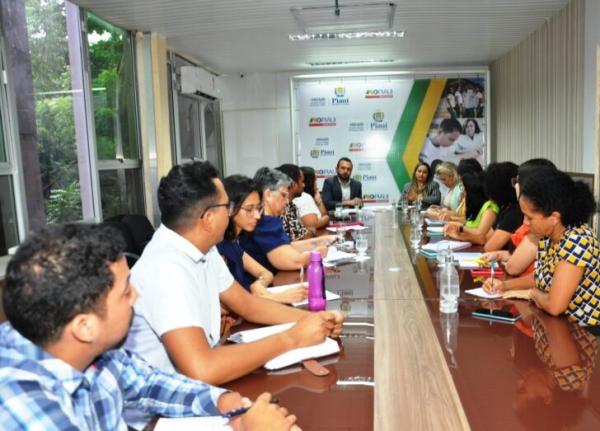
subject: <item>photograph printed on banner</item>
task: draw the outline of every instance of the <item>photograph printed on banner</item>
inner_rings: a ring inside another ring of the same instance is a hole
[[[463,159],[476,158],[483,167],[487,164],[485,135],[486,122],[485,113],[485,78],[454,78],[447,80],[439,104],[420,152],[418,159],[431,165],[434,160],[450,161],[456,164]]]

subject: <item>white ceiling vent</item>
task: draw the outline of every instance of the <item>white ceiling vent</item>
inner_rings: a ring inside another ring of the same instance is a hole
[[[388,29],[392,29],[396,7],[395,3],[385,2],[357,3],[353,4],[341,4],[337,1],[333,2],[331,6],[321,6],[294,8],[290,10],[301,32],[306,33],[331,33],[365,31],[380,31]]]

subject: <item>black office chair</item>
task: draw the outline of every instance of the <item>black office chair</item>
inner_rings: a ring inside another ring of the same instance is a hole
[[[152,225],[145,215],[119,215],[105,220],[104,224],[111,226],[120,232],[126,244],[125,255],[127,259],[130,269],[141,255],[145,247],[151,239],[155,231]]]

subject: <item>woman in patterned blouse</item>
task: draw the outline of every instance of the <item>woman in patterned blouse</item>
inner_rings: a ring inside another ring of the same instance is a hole
[[[534,273],[506,281],[488,279],[484,284],[486,291],[503,292],[504,298],[521,298],[533,300],[536,305],[550,314],[555,315],[565,313],[570,321],[575,321],[581,326],[600,326],[600,249],[599,244],[587,222],[595,211],[596,205],[594,198],[588,186],[580,181],[573,181],[566,173],[548,168],[541,168],[521,185],[520,207],[532,232],[540,237],[536,257]]]

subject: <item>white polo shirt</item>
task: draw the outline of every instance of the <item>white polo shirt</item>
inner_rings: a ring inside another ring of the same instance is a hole
[[[188,327],[198,327],[203,329],[208,343],[213,347],[218,343],[220,336],[220,309],[219,294],[228,289],[235,281],[215,246],[205,255],[190,242],[175,232],[161,224],[131,271],[131,283],[137,289],[139,296],[134,306],[134,320],[124,347],[142,356],[148,363],[165,371],[175,371],[160,337],[171,330]]]
[[[321,218],[321,213],[313,198],[310,194],[304,192],[298,197],[293,199],[293,203],[295,204],[298,210],[298,214],[300,218],[310,214],[315,214],[319,218]]]

